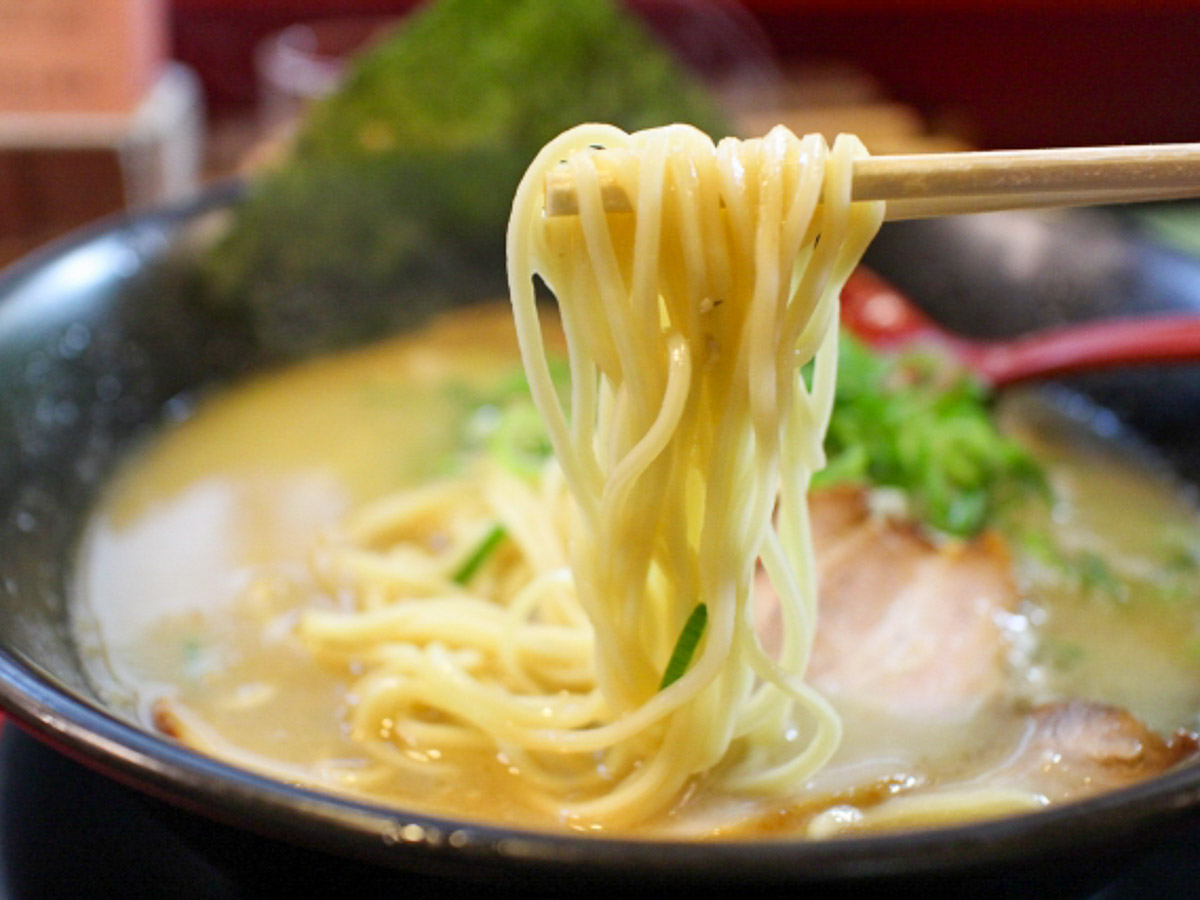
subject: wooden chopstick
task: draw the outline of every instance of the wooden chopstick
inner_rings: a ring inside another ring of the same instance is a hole
[[[1200,197],[1200,187],[1164,187],[1133,189],[1095,189],[1075,191],[1049,191],[1005,194],[1001,193],[966,196],[954,196],[891,200],[887,202],[885,218],[889,221],[1012,210],[1059,208],[1173,200]]]
[[[1200,143],[1033,150],[920,154],[867,157],[855,161],[852,194],[855,201],[887,200],[889,220],[1011,209],[1121,203],[1200,197]],[[545,210],[548,216],[574,215],[578,209],[570,172],[562,166],[546,176]],[[596,160],[604,207],[609,212],[631,212],[631,202],[613,166],[606,163],[604,150],[598,150]]]

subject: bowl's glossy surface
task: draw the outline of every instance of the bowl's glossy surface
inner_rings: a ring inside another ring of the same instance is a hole
[[[1134,851],[1200,820],[1200,766],[1193,765],[1126,790],[1031,815],[945,830],[820,842],[781,840],[698,844],[588,838],[535,833],[450,820],[328,796],[260,777],[195,754],[104,709],[86,683],[69,637],[66,615],[73,551],[87,510],[107,475],[129,447],[206,385],[279,360],[242,320],[211,312],[195,299],[185,260],[238,194],[227,188],[182,208],[104,224],[32,258],[0,277],[0,704],[33,733],[67,754],[161,801],[163,819],[232,868],[283,884],[401,884],[399,875],[489,881],[493,888],[581,889],[637,883],[648,888],[736,883],[764,888],[829,887],[840,893],[960,888],[1011,896],[1023,887],[1084,894]],[[952,323],[994,333],[1047,320],[1042,280],[1064,269],[1057,254],[1022,269],[969,229],[950,224],[884,232],[873,254],[874,265]],[[1054,316],[1072,318],[1127,309],[1200,307],[1200,261],[1132,240],[1112,221],[1071,219],[1085,224],[1077,252],[1111,237],[1113,250],[1080,267]],[[1084,385],[1135,416],[1141,429],[1163,445],[1186,472],[1200,473],[1200,445],[1188,426],[1200,404],[1195,372],[1157,373]],[[1020,216],[993,228],[1020,236],[1033,220]],[[414,320],[429,309],[420,298],[399,298],[412,306]],[[1000,324],[989,319],[1001,306],[1011,318]],[[914,245],[930,256],[912,260]]]

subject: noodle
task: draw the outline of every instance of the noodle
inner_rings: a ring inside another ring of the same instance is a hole
[[[463,476],[360,509],[313,556],[322,581],[350,608],[305,614],[299,634],[317,656],[363,671],[353,689],[353,732],[382,767],[404,749],[425,753],[460,746],[492,748],[526,777],[536,804],[571,822],[609,827],[637,824],[671,807],[691,779],[703,773],[718,790],[773,794],[797,787],[828,760],[840,740],[840,721],[828,702],[803,681],[818,613],[806,495],[812,473],[821,467],[836,372],[838,293],[882,219],[882,205],[849,202],[851,162],[865,152],[856,138],[839,137],[830,151],[819,135],[799,139],[780,126],[760,140],[713,142],[691,126],[673,126],[629,134],[608,126],[585,125],[562,134],[537,156],[517,191],[508,236],[510,290],[522,357],[535,403],[549,433],[556,460],[533,482],[483,461]],[[535,296],[536,276],[556,297],[571,371],[568,414],[551,380]],[[768,655],[753,628],[752,587],[760,563],[781,600],[784,635],[779,655]],[[578,216],[547,218],[542,210],[545,177],[556,165],[568,166],[578,195]],[[632,199],[633,213],[608,214],[602,205],[593,146],[605,147]],[[687,670],[667,685],[663,676],[682,630],[701,604],[708,620]]]

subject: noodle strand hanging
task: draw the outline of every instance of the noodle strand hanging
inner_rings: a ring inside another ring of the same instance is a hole
[[[571,822],[609,827],[636,824],[670,808],[692,778],[706,777],[723,791],[773,793],[796,787],[824,764],[838,745],[841,724],[831,706],[803,680],[817,619],[815,572],[805,496],[813,473],[823,465],[822,442],[833,404],[839,290],[882,220],[882,204],[850,203],[851,162],[866,152],[855,138],[796,137],[780,126],[761,139],[713,141],[690,126],[672,126],[629,134],[605,125],[584,125],[562,134],[537,156],[517,191],[508,236],[510,291],[524,368],[554,451],[554,462],[534,481],[483,463],[449,482],[361,509],[323,546],[318,565],[329,586],[353,596],[354,610],[306,614],[300,636],[321,657],[360,667],[351,719],[355,735],[383,768],[433,751],[431,765],[452,765],[453,747],[492,748],[530,781],[538,804]],[[551,376],[536,285],[539,280],[556,299],[570,370],[570,395],[564,407]],[[781,600],[784,635],[778,655],[766,653],[753,625],[753,586],[760,566]],[[546,175],[558,166],[568,167],[578,196],[578,216],[547,217],[542,206]],[[614,160],[633,207],[629,214],[604,211],[594,147]],[[433,531],[449,538],[435,551],[422,539]]]

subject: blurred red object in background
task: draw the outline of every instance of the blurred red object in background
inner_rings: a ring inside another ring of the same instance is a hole
[[[415,0],[241,0],[172,0],[174,56],[192,66],[201,75],[212,111],[216,114],[244,112],[257,102],[255,52],[259,43],[268,36],[298,22],[352,15],[383,15],[403,12],[418,4]]]
[[[894,99],[911,105],[934,121],[985,147],[1002,147],[1200,140],[1200,0],[813,0],[746,0],[743,4],[760,20],[784,66],[832,62],[847,63],[874,77]],[[254,48],[263,37],[295,22],[336,16],[399,13],[416,5],[411,0],[172,0],[175,55],[199,70],[216,114],[243,112],[255,104]]]

